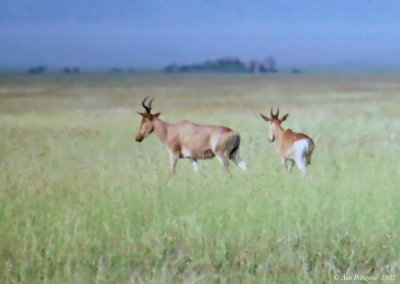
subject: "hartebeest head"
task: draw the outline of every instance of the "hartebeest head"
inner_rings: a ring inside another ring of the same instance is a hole
[[[274,128],[276,127],[280,127],[281,123],[285,121],[287,118],[289,114],[288,113],[285,115],[280,119],[279,118],[279,107],[277,110],[276,114],[273,113],[273,110],[271,106],[270,115],[271,116],[270,118],[262,114],[259,115],[266,121],[269,122],[270,127],[269,130],[269,140],[270,142],[274,142],[275,141]]]
[[[149,102],[147,106],[146,105],[146,100],[149,98],[147,97],[142,101],[142,105],[145,110],[145,112],[138,112],[142,117],[142,121],[135,139],[138,142],[140,142],[146,137],[154,131],[153,120],[154,118],[159,116],[160,112],[153,114],[151,112],[151,105],[153,101],[153,99]]]

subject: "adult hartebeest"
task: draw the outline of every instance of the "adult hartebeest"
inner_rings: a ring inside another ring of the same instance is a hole
[[[140,128],[136,136],[136,141],[140,142],[146,137],[154,131],[161,141],[166,145],[170,158],[170,169],[171,173],[175,172],[176,163],[179,158],[187,158],[191,160],[195,171],[199,171],[197,159],[209,159],[216,156],[227,171],[229,172],[229,160],[233,161],[243,170],[247,170],[247,165],[240,157],[239,153],[240,139],[240,135],[228,127],[209,125],[201,125],[185,120],[175,124],[167,123],[159,118],[160,113],[151,114],[152,100],[146,106],[146,97],[141,103],[146,112],[138,112],[142,117]]]
[[[262,114],[260,114],[263,119],[269,123],[269,138],[270,142],[275,142],[279,154],[281,158],[282,163],[285,169],[290,172],[294,162],[305,175],[308,167],[311,162],[311,156],[314,149],[314,143],[312,139],[308,136],[306,134],[293,132],[291,129],[284,130],[281,126],[282,122],[286,120],[289,114],[284,115],[280,120],[279,117],[279,107],[275,115],[273,113],[272,107],[270,113],[271,117],[270,118]],[[289,168],[287,165],[287,161],[289,161],[291,165]]]

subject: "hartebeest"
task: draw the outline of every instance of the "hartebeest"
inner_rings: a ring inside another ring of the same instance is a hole
[[[288,113],[279,120],[279,107],[275,115],[271,107],[270,118],[262,114],[259,115],[266,121],[269,122],[269,141],[275,143],[283,165],[286,171],[290,172],[294,162],[302,172],[306,175],[307,168],[311,161],[311,156],[314,149],[314,142],[310,137],[302,133],[295,133],[290,129],[284,130],[281,125],[287,118],[289,114]],[[288,161],[291,163],[290,167],[286,166]]]
[[[146,97],[141,103],[146,112],[138,112],[142,117],[140,128],[136,136],[136,141],[140,142],[146,137],[154,131],[161,141],[166,145],[170,158],[170,169],[171,173],[175,172],[176,163],[179,158],[187,158],[191,160],[195,171],[199,171],[197,159],[209,159],[216,156],[227,171],[229,172],[229,160],[233,161],[243,170],[247,169],[246,163],[240,158],[239,149],[241,139],[239,134],[228,127],[209,125],[201,125],[185,120],[175,124],[167,123],[159,118],[160,113],[151,114],[152,100],[146,106]]]

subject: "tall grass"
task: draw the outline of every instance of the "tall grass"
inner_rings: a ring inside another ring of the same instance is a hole
[[[400,201],[399,178],[400,85],[397,77],[372,76],[368,77],[256,76],[135,76],[100,77],[1,77],[0,95],[0,280],[5,283],[79,283],[270,282],[333,282],[344,275],[381,276],[400,273],[399,240]],[[232,164],[232,177],[226,175],[217,160],[200,161],[200,175],[195,174],[188,160],[179,160],[175,177],[167,175],[168,157],[165,148],[154,134],[140,144],[133,142],[140,120],[135,111],[140,110],[140,100],[147,95],[155,96],[154,109],[162,112],[161,117],[171,122],[187,119],[202,123],[224,124],[240,132],[242,137],[241,156],[250,165],[246,174]],[[304,181],[296,168],[291,175],[285,174],[273,145],[267,141],[267,125],[258,116],[258,112],[267,112],[272,104],[281,107],[281,112],[290,111],[290,116],[283,126],[307,133],[315,139],[316,146],[309,175]]]

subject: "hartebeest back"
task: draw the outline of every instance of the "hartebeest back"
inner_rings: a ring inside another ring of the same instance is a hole
[[[142,101],[142,105],[146,112],[139,113],[142,117],[140,128],[136,136],[136,141],[140,142],[146,137],[154,131],[161,141],[166,145],[170,158],[170,167],[171,173],[175,172],[176,165],[178,158],[187,158],[191,160],[195,171],[198,171],[197,159],[209,159],[216,156],[227,171],[229,172],[229,160],[233,161],[243,170],[247,170],[247,165],[240,157],[239,153],[240,139],[240,135],[231,129],[225,126],[201,125],[185,120],[175,124],[171,124],[164,121],[159,118],[160,113],[151,114],[151,108],[152,100],[146,105],[147,98]]]
[[[270,113],[270,118],[262,114],[260,114],[263,119],[269,123],[269,138],[270,142],[275,142],[279,154],[281,158],[281,161],[285,169],[290,172],[294,162],[302,172],[306,175],[307,168],[311,162],[311,156],[314,149],[314,142],[310,137],[302,133],[295,133],[290,129],[284,130],[281,125],[287,118],[289,114],[284,115],[280,120],[279,117],[279,108],[276,114],[273,114],[272,107]],[[286,166],[288,161],[291,163],[290,167]]]

